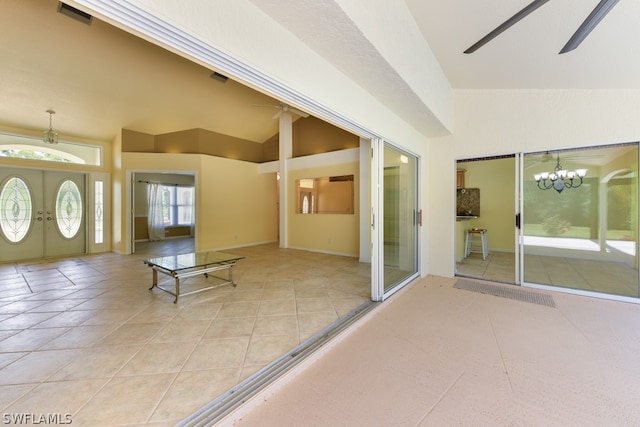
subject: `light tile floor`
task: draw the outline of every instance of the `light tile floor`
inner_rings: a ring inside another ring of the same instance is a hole
[[[293,250],[280,250],[275,244],[228,250],[246,257],[235,266],[234,277],[238,287],[228,286],[180,298],[176,305],[171,295],[157,290],[149,291],[152,271],[141,261],[163,251],[138,244],[137,254],[125,256],[110,253],[73,258],[0,265],[0,413],[12,416],[50,414],[70,415],[73,425],[90,426],[173,425],[370,298],[370,265],[359,263],[357,259]],[[195,286],[205,278],[193,278],[182,282],[183,286]],[[158,275],[167,284],[173,283],[168,276]],[[176,245],[166,253],[175,253]]]
[[[562,427],[571,426],[640,426],[640,365],[637,360],[640,346],[640,305],[551,292],[556,304],[555,308],[453,288],[456,279],[429,276],[414,282],[348,329],[326,350],[319,350],[308,363],[303,363],[228,417],[222,424],[239,427],[304,426],[537,426]]]
[[[525,282],[534,283],[615,295],[638,297],[639,290],[638,283],[638,270],[619,262],[606,262],[590,260],[530,255],[525,255]],[[460,276],[483,279],[505,283],[515,283],[515,259],[513,253],[497,252],[490,252],[486,260],[482,260],[482,255],[478,253],[472,253],[456,265],[456,274]]]
[[[482,259],[482,254],[473,251],[469,256],[456,264],[456,274],[462,276],[496,281],[506,283],[515,283],[515,259],[513,253],[497,252],[490,252],[485,260]]]

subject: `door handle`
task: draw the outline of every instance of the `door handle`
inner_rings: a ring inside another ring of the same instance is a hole
[[[418,210],[418,224],[421,228],[422,226],[422,209]]]

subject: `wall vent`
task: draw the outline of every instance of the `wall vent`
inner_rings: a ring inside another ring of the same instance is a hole
[[[87,25],[91,25],[92,20],[93,16],[89,14],[71,6],[61,2],[59,2],[57,11],[62,14]]]
[[[213,79],[218,81],[224,83],[228,80],[228,77],[217,72],[213,72],[210,77]]]

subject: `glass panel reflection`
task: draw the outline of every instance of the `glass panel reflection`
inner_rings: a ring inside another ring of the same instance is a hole
[[[386,292],[400,284],[417,272],[417,159],[393,147],[386,145],[384,149],[384,271],[384,291]]]
[[[637,256],[638,228],[638,145],[634,143],[609,147],[529,154],[524,156],[523,218],[524,234],[524,282],[623,296],[638,297],[638,260]],[[552,176],[560,163],[566,182],[559,184],[562,174],[556,173],[556,182],[552,185],[541,186],[542,177]],[[586,170],[580,186],[569,183],[572,171]]]

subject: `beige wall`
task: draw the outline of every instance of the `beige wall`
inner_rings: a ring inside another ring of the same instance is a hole
[[[122,151],[127,152],[202,154],[207,154],[231,159],[242,160],[259,163],[278,160],[279,152],[279,134],[274,135],[263,143],[258,143],[202,129],[190,129],[158,135],[151,135],[130,130],[122,129],[123,138]],[[293,157],[298,157],[359,147],[359,137],[312,116],[305,118],[299,118],[293,122],[292,134],[293,140]]]
[[[299,157],[359,147],[359,137],[313,116],[305,118],[299,118],[293,122],[292,133],[292,157]],[[279,133],[264,142],[264,161],[274,161],[279,159]]]
[[[359,147],[359,138],[353,134],[331,125],[317,118],[311,116],[304,119],[299,119],[294,122],[292,132],[293,142],[292,151],[293,157],[297,157],[311,155],[333,151]]]
[[[289,172],[288,194],[289,206],[289,222],[288,229],[289,247],[359,257],[359,163],[344,163],[328,166],[294,170]],[[354,175],[354,214],[296,214],[296,180],[304,178],[315,178],[342,175]]]
[[[504,158],[460,163],[456,166],[466,170],[465,177],[465,188],[480,188],[480,218],[462,222],[463,229],[475,227],[487,229],[487,236],[490,250],[508,252],[513,252],[515,248],[515,158]],[[460,237],[456,241],[461,242]]]
[[[258,143],[202,129],[190,129],[158,135],[151,135],[124,129],[122,132],[124,136],[123,151],[128,152],[167,153],[198,154],[206,154],[239,160],[258,162],[263,162],[263,144]]]
[[[258,173],[258,165],[252,163],[232,160],[209,156],[201,156],[201,169],[196,182],[198,207],[196,235],[198,250],[207,250],[277,241],[277,182],[275,173],[265,174]]]
[[[212,250],[268,242],[277,240],[277,191],[275,174],[260,174],[256,164],[204,155],[190,154],[122,153],[123,170],[129,181],[131,172],[143,172],[166,171],[195,173],[196,179],[196,250]],[[130,219],[127,214],[131,204],[131,196],[129,191],[125,191],[123,195],[124,207],[121,213],[123,220],[122,235],[130,236]],[[126,246],[123,241],[123,252]]]
[[[120,145],[120,151],[125,152],[155,152],[155,137],[152,135],[127,129],[122,129],[121,132],[122,143]]]

